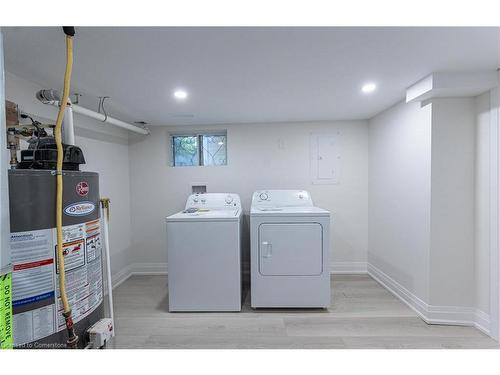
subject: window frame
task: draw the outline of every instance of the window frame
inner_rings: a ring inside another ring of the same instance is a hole
[[[169,133],[170,155],[171,160],[169,165],[173,167],[223,167],[228,165],[228,152],[227,143],[228,141],[227,130],[210,130],[206,131],[180,132],[175,132]],[[198,164],[192,165],[175,165],[175,159],[176,161],[175,154],[176,148],[174,142],[175,137],[196,137],[197,139],[198,160]],[[225,138],[225,164],[217,165],[204,165],[203,144],[203,136],[220,136]]]

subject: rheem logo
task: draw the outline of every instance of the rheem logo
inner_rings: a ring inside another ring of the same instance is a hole
[[[89,186],[87,182],[85,181],[80,181],[76,186],[76,192],[81,196],[87,196],[89,192]]]

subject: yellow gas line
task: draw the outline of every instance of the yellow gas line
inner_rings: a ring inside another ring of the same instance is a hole
[[[73,323],[71,315],[71,309],[67,297],[65,281],[65,266],[63,250],[62,220],[63,216],[63,178],[62,174],[63,166],[63,149],[61,137],[61,130],[66,106],[69,98],[70,84],[73,61],[73,40],[72,36],[66,35],[66,52],[67,56],[65,73],[64,78],[64,83],[63,94],[59,104],[59,111],[57,117],[56,125],[54,131],[54,135],[57,148],[56,181],[57,185],[56,206],[56,222],[57,244],[57,257],[59,273],[59,286],[60,294],[63,306],[63,315],[64,315],[68,332],[68,347],[76,347],[79,338],[75,335],[73,328]]]

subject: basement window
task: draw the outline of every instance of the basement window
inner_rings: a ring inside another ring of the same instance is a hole
[[[220,166],[227,165],[227,136],[226,132],[218,132],[216,133],[202,133],[171,135],[172,157],[172,165],[175,167],[190,166]]]

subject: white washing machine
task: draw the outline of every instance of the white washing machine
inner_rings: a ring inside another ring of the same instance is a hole
[[[329,258],[330,248],[329,242],[330,222],[330,212],[314,206],[310,194],[305,190],[263,190],[253,193],[250,219],[251,239],[251,307],[256,308],[278,308],[282,307],[315,308],[328,308],[330,304],[331,289],[330,284]]]
[[[177,213],[166,218],[167,244],[168,288],[169,311],[240,311],[242,299],[241,288],[241,222],[242,212],[240,199],[237,194],[217,193],[197,194],[189,196],[184,211]]]

